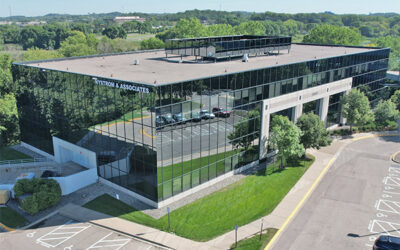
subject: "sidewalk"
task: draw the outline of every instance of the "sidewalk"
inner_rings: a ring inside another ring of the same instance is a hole
[[[165,246],[175,249],[228,249],[235,241],[235,234],[234,230],[207,242],[198,242],[184,238],[162,231],[135,223],[122,219],[102,214],[70,203],[59,210],[62,215],[81,221],[90,221],[95,224],[115,230]],[[262,218],[264,227],[280,228],[308,191],[330,160],[337,154],[336,157],[344,147],[351,142],[359,139],[372,137],[377,135],[370,134],[357,134],[352,138],[336,140],[329,146],[318,150],[309,150],[309,152],[315,156],[315,162],[302,177],[284,198],[272,213]],[[258,233],[260,229],[261,218],[244,226],[238,228],[238,241]],[[381,134],[395,134],[390,132]]]

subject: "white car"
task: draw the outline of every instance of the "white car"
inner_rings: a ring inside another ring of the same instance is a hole
[[[215,117],[215,115],[207,110],[201,110],[200,113],[200,117],[203,119],[214,119]]]

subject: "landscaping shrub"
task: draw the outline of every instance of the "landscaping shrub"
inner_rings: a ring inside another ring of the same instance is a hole
[[[26,193],[33,193],[33,191],[34,189],[32,180],[26,179],[20,179],[22,180],[18,180],[14,187],[15,196],[20,196]]]
[[[31,214],[35,214],[39,212],[39,205],[37,201],[34,196],[31,196],[24,199],[21,205],[22,209]]]
[[[22,201],[21,206],[24,210],[31,214],[34,214],[38,212],[46,209],[55,205],[60,201],[61,197],[61,189],[59,185],[55,180],[51,179],[38,179],[31,179],[33,180],[23,179],[18,181],[14,186],[14,190],[16,197],[18,197],[24,194],[32,194],[32,196],[26,198]]]
[[[388,121],[387,124],[386,129],[389,130],[396,130],[398,129],[398,125],[397,122],[393,121]]]
[[[370,122],[362,126],[358,127],[358,130],[361,132],[368,132],[372,131],[379,130],[377,124],[374,122]]]

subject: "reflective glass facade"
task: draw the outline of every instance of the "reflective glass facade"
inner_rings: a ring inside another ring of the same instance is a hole
[[[242,35],[238,36],[227,36],[213,37],[197,38],[175,39],[167,40],[165,44],[167,54],[172,54],[192,56],[200,56],[210,58],[220,58],[238,55],[242,55],[245,53],[254,53],[264,51],[259,49],[272,48],[278,49],[279,47],[286,48],[290,48],[291,42],[291,37],[277,36],[263,36]],[[265,50],[266,52],[270,50]]]
[[[382,91],[388,63],[389,49],[378,49],[361,53],[266,68],[162,85],[152,85],[140,84],[71,73],[38,68],[19,64],[13,64],[13,75],[18,87],[17,102],[20,118],[21,140],[47,152],[52,153],[52,135],[97,152],[99,176],[157,202],[163,200],[259,159],[259,149],[261,101],[270,98],[353,76],[353,86],[366,91],[372,102],[378,100]],[[331,95],[328,122],[338,122],[338,115],[340,95]]]

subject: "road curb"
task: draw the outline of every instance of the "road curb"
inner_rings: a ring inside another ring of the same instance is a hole
[[[399,151],[395,153],[391,156],[391,160],[396,163],[400,164],[400,161],[396,160],[397,155],[400,154],[400,151]]]
[[[5,230],[9,232],[15,231],[15,229],[9,227],[1,223],[0,222],[0,227]]]

